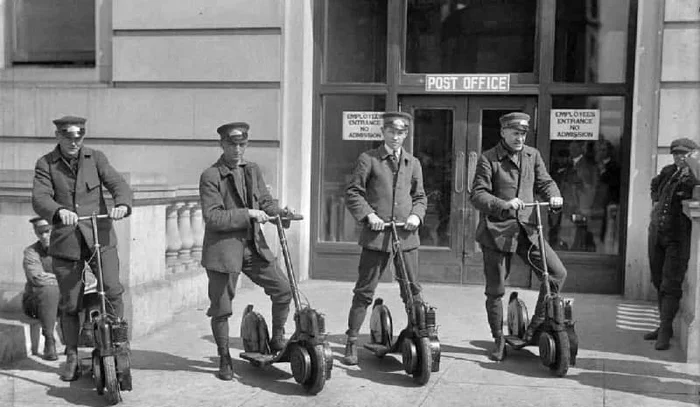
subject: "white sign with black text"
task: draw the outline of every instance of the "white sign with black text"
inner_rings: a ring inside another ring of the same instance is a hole
[[[382,116],[384,112],[366,111],[352,111],[348,112],[343,112],[342,131],[342,140],[349,140],[364,141],[371,140],[382,140],[383,138],[381,131],[382,123]]]
[[[599,140],[600,118],[600,109],[552,109],[550,117],[550,140]]]

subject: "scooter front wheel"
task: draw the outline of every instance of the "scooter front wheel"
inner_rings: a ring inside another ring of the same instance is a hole
[[[101,358],[97,349],[92,351],[92,369],[93,381],[98,395],[103,395],[104,393],[105,383]]]
[[[567,374],[570,363],[570,344],[569,337],[566,331],[560,331],[555,333],[554,338],[556,351],[555,356],[555,360],[553,364],[549,366],[552,372],[559,377],[563,377]]]
[[[116,370],[116,365],[114,356],[106,356],[101,360],[104,368],[104,374],[107,400],[110,405],[115,405],[122,401]]]
[[[302,385],[306,392],[312,395],[318,394],[324,387],[326,379],[326,364],[324,348],[324,344],[313,345],[307,344],[306,349],[308,352],[311,360],[310,367],[310,373],[309,378],[302,383]]]
[[[416,368],[413,372],[413,378],[416,383],[420,385],[424,385],[427,384],[430,378],[432,367],[432,356],[429,337],[421,337],[418,342],[417,351],[417,357],[418,359]]]

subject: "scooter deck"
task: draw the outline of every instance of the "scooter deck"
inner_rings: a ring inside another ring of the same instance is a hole
[[[270,354],[264,354],[257,352],[243,352],[238,355],[242,358],[246,360],[257,366],[265,366],[270,365],[277,362],[281,360],[282,352],[278,353],[274,355]]]
[[[392,352],[392,347],[385,346],[385,345],[373,343],[367,343],[363,345],[367,349],[371,351],[375,354],[375,356],[381,357],[387,354]]]
[[[512,335],[507,335],[509,336],[505,336],[505,339],[508,344],[515,349],[520,349],[529,345],[533,345],[532,343],[524,341],[524,340],[516,336]]]

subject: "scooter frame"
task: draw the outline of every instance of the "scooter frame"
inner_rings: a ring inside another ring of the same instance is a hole
[[[294,320],[295,324],[295,331],[282,350],[274,354],[270,352],[267,335],[267,328],[264,324],[264,332],[258,335],[264,338],[263,343],[258,346],[249,346],[250,341],[244,339],[244,351],[239,356],[257,367],[286,362],[290,363],[293,375],[297,383],[301,384],[307,393],[314,395],[319,393],[331,376],[333,362],[332,351],[328,341],[325,326],[325,315],[308,306],[302,305],[297,282],[290,256],[287,239],[284,230],[293,221],[302,220],[304,216],[296,214],[282,217],[278,215],[269,220],[276,225],[295,308]],[[253,305],[249,304],[244,312],[242,326],[246,323],[246,319],[253,310]],[[256,318],[264,323],[263,317],[257,313]]]
[[[570,366],[575,366],[578,349],[578,340],[572,319],[572,313],[573,299],[563,299],[558,293],[552,293],[550,287],[550,277],[548,271],[542,222],[541,207],[549,207],[549,203],[536,201],[532,203],[526,203],[525,207],[534,207],[536,215],[538,239],[542,264],[542,283],[545,288],[545,319],[533,337],[531,343],[523,340],[527,323],[527,309],[524,303],[518,297],[516,292],[512,293],[508,305],[508,325],[509,335],[505,337],[506,342],[515,349],[520,349],[527,346],[538,344],[542,364],[550,369],[555,375],[562,377],[566,375]]]
[[[391,313],[380,297],[375,300],[370,321],[370,342],[363,347],[373,352],[377,357],[382,358],[387,354],[401,352],[404,368],[407,374],[412,375],[415,382],[420,385],[424,385],[429,381],[431,372],[438,372],[440,363],[440,344],[437,333],[436,318],[436,309],[422,301],[416,301],[413,297],[411,286],[415,284],[410,274],[406,272],[404,255],[398,234],[397,227],[403,227],[405,223],[392,221],[385,223],[385,228],[391,229],[392,243],[392,253],[390,263],[395,255],[399,259],[396,273],[396,277],[405,296],[404,303],[407,316],[407,327],[402,330],[397,340],[393,342],[392,322]]]
[[[99,242],[97,223],[97,219],[107,219],[111,217],[105,214],[99,215],[93,213],[92,215],[78,217],[78,221],[91,221],[94,244],[93,248],[97,266],[97,293],[100,301],[99,308],[99,314],[93,313],[90,317],[94,325],[94,346],[91,359],[93,380],[98,394],[104,395],[110,405],[115,405],[122,401],[120,390],[132,391],[132,380],[130,368],[130,351],[128,343],[128,325],[126,321],[107,312],[106,295],[103,282],[103,273],[101,253],[101,246]]]

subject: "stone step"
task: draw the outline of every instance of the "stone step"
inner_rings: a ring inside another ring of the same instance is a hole
[[[41,327],[39,320],[30,318],[25,315],[21,312],[0,312],[0,366],[5,365],[23,359],[32,354],[39,354],[43,351],[44,343],[44,338],[41,332]],[[57,323],[57,327],[54,336],[57,340],[57,353],[61,352],[60,346],[62,337]]]

